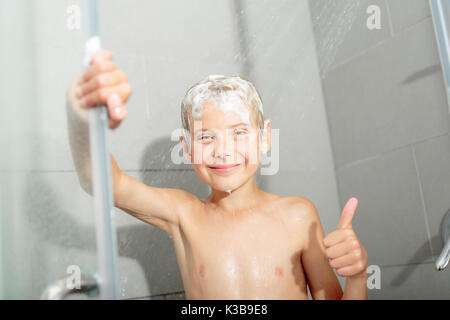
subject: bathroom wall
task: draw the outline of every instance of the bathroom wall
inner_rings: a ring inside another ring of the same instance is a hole
[[[359,198],[359,205],[353,221],[354,229],[368,252],[370,265],[378,265],[381,269],[381,289],[368,290],[369,299],[448,299],[450,290],[449,271],[438,272],[434,268],[434,263],[442,249],[440,226],[443,216],[450,208],[450,148],[448,104],[430,10],[426,0],[369,0],[360,2],[345,32],[332,39],[327,39],[332,33],[328,21],[342,22],[336,13],[355,1],[345,1],[311,0],[311,6],[324,94],[341,206],[352,196]],[[369,30],[365,24],[369,15],[365,10],[371,5],[379,6],[381,14],[381,29]]]
[[[173,164],[169,155],[179,142],[171,140],[171,134],[180,126],[180,101],[191,85],[210,74],[242,74],[255,84],[262,96],[266,118],[271,120],[272,130],[279,129],[279,170],[274,175],[257,175],[256,180],[261,189],[283,195],[301,195],[314,202],[318,210],[326,233],[333,231],[339,220],[340,207],[318,63],[307,1],[288,0],[278,1],[172,1],[104,0],[100,2],[103,46],[113,52],[115,60],[128,75],[135,92],[128,104],[129,116],[119,129],[111,133],[111,147],[120,167],[128,174],[151,186],[181,188],[200,196],[208,195],[208,187],[197,178],[191,166]],[[2,187],[2,221],[4,298],[38,298],[48,283],[65,275],[68,265],[78,265],[89,272],[96,270],[95,229],[91,198],[80,188],[72,160],[68,140],[65,107],[65,90],[80,71],[82,56],[82,30],[69,28],[67,24],[71,14],[66,10],[80,2],[73,0],[2,1],[2,35],[12,42],[1,51],[3,69],[13,77],[2,76],[2,113],[5,120],[1,128],[1,150],[10,150],[2,160],[1,177],[8,184],[7,193]],[[117,209],[115,213],[119,246],[119,265],[121,297],[125,299],[181,299],[185,298],[172,241],[166,233]]]

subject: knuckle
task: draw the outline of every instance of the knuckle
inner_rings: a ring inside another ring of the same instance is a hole
[[[95,80],[95,84],[97,87],[101,87],[104,86],[104,77],[100,75],[96,77]]]
[[[359,257],[360,259],[362,255],[360,250],[357,250],[353,251],[353,253],[354,257],[359,259]]]
[[[125,72],[121,71],[120,72],[120,73],[123,79],[123,82],[128,83],[128,76]]]
[[[84,107],[88,107],[91,106],[92,102],[92,100],[89,96],[85,96],[87,97],[83,98],[82,102],[84,103]]]
[[[132,95],[131,94],[133,91],[133,89],[129,83],[126,83],[125,85],[126,93],[127,91],[128,95]]]
[[[362,262],[358,262],[356,265],[357,269],[360,271],[362,271],[364,268],[364,264]]]
[[[359,248],[359,241],[355,239],[352,239],[351,242],[352,247],[355,248]]]
[[[103,60],[101,60],[98,64],[98,71],[101,72],[105,72],[107,70],[108,66],[108,62]]]
[[[107,90],[103,89],[99,89],[101,90],[98,90],[98,97],[101,102],[106,102],[107,98],[108,98],[108,94]]]

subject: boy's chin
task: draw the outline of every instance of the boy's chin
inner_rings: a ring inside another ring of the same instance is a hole
[[[235,182],[233,183],[212,184],[209,184],[210,188],[213,190],[221,192],[228,192],[228,193],[232,192],[237,189],[242,185],[242,183],[238,183]]]
[[[209,185],[212,190],[223,192],[227,192],[232,191],[239,188],[239,186],[231,185]]]
[[[241,177],[241,179],[231,179],[227,181],[223,181],[219,182],[220,181],[215,181],[215,183],[208,183],[211,189],[222,192],[226,192],[230,193],[230,191],[232,192],[237,189],[238,189],[246,183],[247,179]]]

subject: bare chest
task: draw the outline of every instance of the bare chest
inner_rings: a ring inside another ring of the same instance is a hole
[[[189,225],[182,231],[183,235],[180,239],[184,252],[184,261],[179,261],[181,267],[187,296],[190,290],[193,295],[204,297],[249,299],[266,298],[295,295],[306,291],[306,283],[300,261],[302,246],[302,238],[300,234],[296,235],[292,233],[284,220],[273,215],[256,215],[243,218],[238,216],[227,219],[211,216],[207,219],[197,221],[196,225]]]

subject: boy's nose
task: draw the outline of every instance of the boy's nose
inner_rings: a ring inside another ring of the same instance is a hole
[[[215,145],[214,152],[214,156],[215,158],[219,158],[224,160],[228,156],[232,156],[234,152],[234,141],[235,140],[222,137],[217,139]]]

